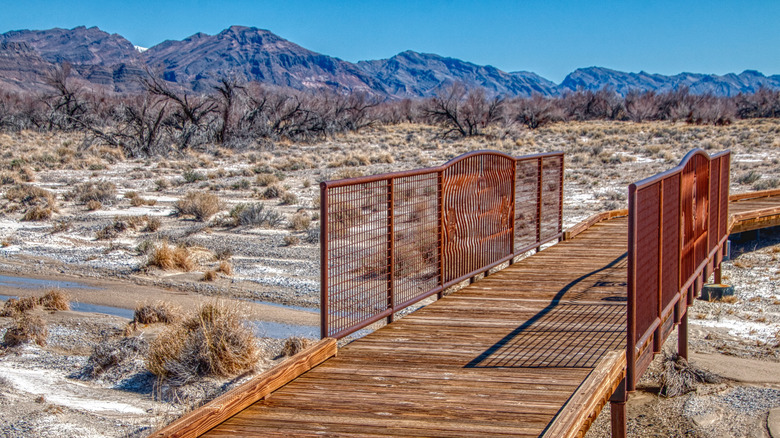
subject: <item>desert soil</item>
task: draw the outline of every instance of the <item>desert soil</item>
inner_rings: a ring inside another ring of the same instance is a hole
[[[601,210],[624,208],[628,184],[676,165],[688,150],[699,147],[711,153],[728,148],[733,152],[731,193],[780,186],[780,120],[756,120],[720,127],[662,123],[566,123],[517,134],[461,139],[441,139],[439,128],[416,125],[380,126],[310,144],[275,143],[249,150],[210,149],[167,158],[129,159],[106,147],[82,148],[79,134],[56,135],[28,132],[0,134],[0,160],[7,171],[51,192],[58,201],[52,217],[38,221],[22,221],[26,207],[5,197],[14,184],[0,185],[0,275],[76,282],[89,286],[66,289],[77,302],[132,309],[140,303],[164,300],[189,308],[212,298],[239,300],[246,308],[249,320],[316,328],[319,297],[319,181],[437,165],[471,150],[492,149],[518,155],[559,150],[566,152],[564,219],[566,228]],[[670,399],[658,397],[652,369],[645,377],[646,383],[629,401],[630,436],[751,436],[756,430],[766,434],[770,410],[780,407],[780,387],[772,370],[780,360],[777,350],[780,330],[779,243],[777,235],[765,231],[760,238],[734,244],[734,260],[725,263],[725,279],[736,287],[737,302],[697,303],[691,310],[691,348],[693,361],[725,378],[724,383],[701,385],[696,392]],[[125,338],[128,318],[69,311],[40,314],[49,325],[48,345],[4,348],[0,356],[0,436],[142,436],[185,410],[249,377],[208,381],[175,391],[160,389],[138,356],[100,379],[84,379],[83,373],[93,346]],[[222,204],[215,215],[203,221],[175,214],[175,203],[191,191],[216,193]],[[148,265],[151,250],[163,242],[187,248],[196,266],[190,271],[164,270]],[[111,199],[92,209],[67,194],[84,181],[110,181],[117,189]],[[274,225],[236,224],[230,212],[237,204],[261,203],[281,216],[281,222]],[[258,342],[266,353],[258,371],[277,362],[282,341],[258,330]],[[0,287],[1,295],[20,296],[42,293],[12,282]],[[596,422],[588,436],[608,436],[608,408]],[[203,277],[227,260],[232,269],[207,282]],[[140,327],[129,336],[152,339],[160,328]],[[11,323],[10,318],[0,318],[0,336]],[[293,196],[274,196],[269,186]],[[152,218],[160,222],[149,228]]]

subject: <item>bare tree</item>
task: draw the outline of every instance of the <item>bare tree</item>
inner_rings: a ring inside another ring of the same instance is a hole
[[[440,94],[429,100],[425,110],[428,116],[435,122],[442,124],[446,129],[443,135],[448,135],[452,133],[457,133],[464,137],[480,135],[487,126],[498,119],[503,101],[499,97],[487,98],[484,88],[479,88],[468,91],[463,83],[455,83]]]
[[[72,130],[76,128],[83,127],[86,123],[86,116],[88,112],[88,108],[85,101],[82,97],[83,91],[81,86],[70,80],[71,72],[71,65],[66,62],[56,67],[46,78],[46,82],[53,90],[53,92],[45,96],[45,101],[49,108],[49,131],[55,128],[63,130]]]
[[[146,90],[153,95],[163,97],[170,101],[176,108],[165,120],[165,125],[177,132],[179,147],[185,149],[191,146],[194,138],[206,130],[206,118],[216,110],[216,105],[213,100],[197,96],[192,96],[183,91],[178,91],[154,75],[149,74],[141,80]]]

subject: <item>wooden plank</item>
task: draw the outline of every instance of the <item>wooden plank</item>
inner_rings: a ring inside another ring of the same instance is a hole
[[[757,191],[731,195],[729,197],[730,204],[739,201],[750,199],[760,198],[765,197],[780,196],[780,189],[773,189],[771,190]]]
[[[326,338],[286,360],[285,362],[220,396],[200,407],[186,414],[167,426],[153,433],[150,437],[197,437],[223,422],[237,413],[278,389],[329,358],[335,356],[337,352],[337,344],[335,339]]]
[[[625,377],[626,363],[625,350],[608,352],[600,361],[589,376],[566,403],[545,432],[543,438],[571,438],[584,436],[588,429],[621,381]]]
[[[564,232],[564,240],[570,240],[582,233],[597,223],[610,219],[618,217],[627,216],[629,211],[626,209],[621,209],[619,210],[613,210],[595,214],[583,221],[571,227]]]

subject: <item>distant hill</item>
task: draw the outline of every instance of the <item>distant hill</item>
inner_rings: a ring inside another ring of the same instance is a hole
[[[15,90],[39,90],[45,88],[45,76],[60,63],[67,62],[73,66],[73,75],[88,84],[117,92],[133,92],[141,89],[139,80],[147,71],[195,92],[210,92],[221,78],[231,78],[243,82],[256,82],[302,90],[329,89],[338,92],[363,92],[391,98],[415,98],[431,96],[453,83],[461,82],[470,87],[485,87],[491,94],[507,96],[555,96],[580,89],[593,90],[610,87],[623,96],[631,90],[663,92],[685,86],[693,93],[726,96],[756,92],[761,86],[780,90],[780,75],[769,76],[750,70],[737,74],[720,75],[689,73],[668,76],[643,72],[627,73],[600,67],[581,68],[571,73],[558,85],[532,72],[505,72],[492,66],[483,66],[439,55],[405,51],[387,59],[363,61],[352,63],[308,50],[269,31],[251,27],[233,26],[215,35],[198,33],[180,41],[169,40],[148,49],[141,49],[120,35],[107,33],[95,27],[89,28],[81,26],[73,29],[19,30],[0,34],[0,87]]]

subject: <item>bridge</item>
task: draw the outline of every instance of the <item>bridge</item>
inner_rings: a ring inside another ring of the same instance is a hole
[[[439,167],[323,183],[321,187],[322,225],[322,340],[278,366],[175,421],[151,436],[435,436],[582,437],[607,402],[611,403],[613,437],[625,436],[627,396],[673,329],[677,326],[679,354],[687,357],[687,308],[712,274],[717,283],[729,233],[780,225],[780,190],[729,196],[730,152],[710,156],[698,150],[690,152],[677,167],[629,186],[628,209],[601,213],[565,231],[562,227],[564,154],[556,153],[517,157],[489,151],[466,154]],[[381,319],[389,323],[338,348],[338,339],[350,339]],[[411,313],[407,311],[432,296],[439,299]]]

